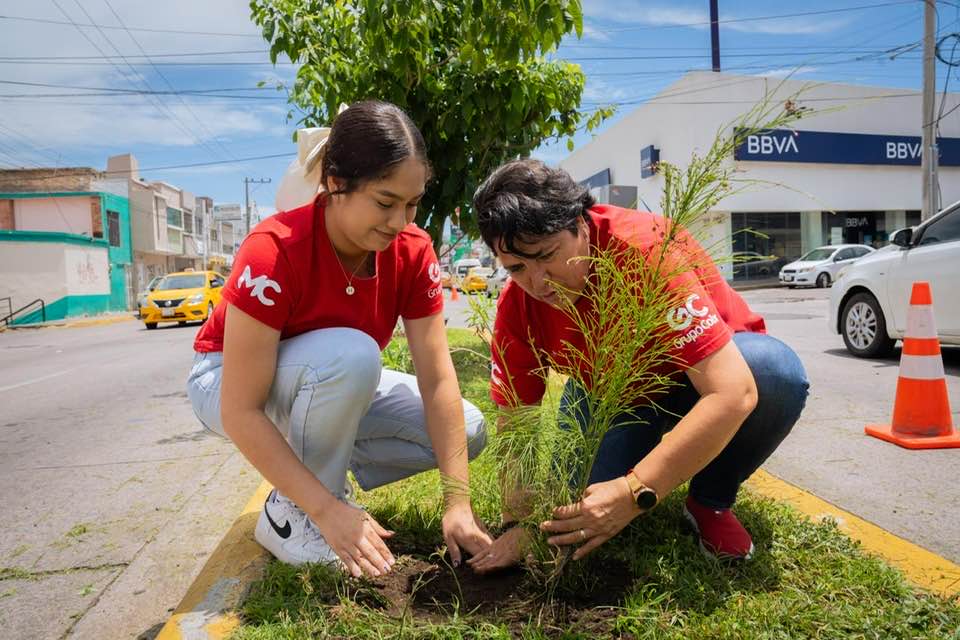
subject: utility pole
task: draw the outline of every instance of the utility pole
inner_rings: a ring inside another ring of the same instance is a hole
[[[249,235],[251,227],[251,211],[249,201],[249,184],[263,184],[270,183],[271,179],[267,178],[263,179],[253,179],[244,177],[245,195],[245,208],[244,206],[245,213],[246,231],[245,236]]]
[[[711,39],[712,61],[712,72],[721,72],[720,61],[719,28],[718,11],[718,0],[710,0]]]
[[[938,150],[936,137],[935,94],[936,90],[935,63],[936,0],[925,0],[923,50],[922,139],[921,171],[922,175],[922,203],[921,220],[926,220],[939,211],[939,196],[936,179],[938,156]]]
[[[202,238],[203,236],[203,269],[205,270],[209,269],[209,246],[211,233],[208,202],[207,200],[200,200],[202,207],[201,216],[203,231]]]

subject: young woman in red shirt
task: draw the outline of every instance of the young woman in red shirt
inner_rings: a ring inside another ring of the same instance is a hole
[[[439,265],[429,236],[412,223],[431,172],[421,133],[402,110],[389,103],[369,101],[354,104],[337,116],[326,140],[309,155],[319,166],[319,193],[303,206],[273,215],[253,229],[239,250],[220,305],[196,337],[194,365],[188,380],[188,393],[198,418],[210,429],[228,437],[273,486],[254,532],[258,542],[284,563],[340,563],[354,575],[377,576],[389,571],[395,560],[386,543],[391,534],[350,499],[349,469],[365,491],[437,466],[447,480],[442,531],[454,564],[489,545],[491,539],[473,515],[469,499],[467,462],[485,446],[485,429],[481,412],[462,399],[446,341]],[[391,340],[398,318],[402,318],[417,377],[381,368],[381,352]]]

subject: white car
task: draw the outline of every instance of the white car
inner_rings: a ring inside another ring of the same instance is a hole
[[[826,287],[836,280],[837,273],[854,261],[874,251],[874,249],[866,245],[851,244],[825,246],[814,249],[795,261],[783,266],[779,273],[779,282],[789,287],[805,285],[814,285],[821,288]]]
[[[147,297],[156,287],[164,276],[154,276],[148,284],[146,288],[137,296],[137,312],[135,315],[136,319],[142,317],[141,310],[147,303]]]
[[[506,283],[509,278],[509,274],[505,267],[500,266],[493,273],[493,274],[487,277],[487,298],[497,298],[500,294]]]
[[[960,344],[960,202],[957,202],[918,226],[897,231],[891,237],[891,247],[868,255],[840,272],[830,295],[829,324],[831,331],[842,334],[847,350],[858,357],[878,357],[889,353],[897,340],[904,337],[907,326],[907,313],[913,282],[928,281],[931,287],[936,328],[940,341],[945,344]]]

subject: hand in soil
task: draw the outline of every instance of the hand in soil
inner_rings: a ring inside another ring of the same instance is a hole
[[[451,505],[444,514],[442,522],[443,536],[454,567],[459,567],[462,560],[461,549],[471,555],[476,555],[491,545],[493,539],[475,516],[469,503]]]
[[[320,532],[354,578],[365,574],[371,577],[378,577],[388,572],[396,561],[383,540],[392,536],[393,532],[385,529],[363,510],[338,502],[335,506],[324,514],[324,518],[315,521]]]
[[[580,545],[572,559],[579,560],[617,534],[642,512],[634,500],[628,482],[624,476],[610,481],[590,485],[584,492],[582,500],[574,504],[559,507],[554,510],[554,519],[541,524],[541,530],[549,533],[558,534],[548,538],[547,543],[558,546]]]
[[[529,534],[526,528],[518,526],[510,529],[504,533],[485,549],[468,560],[468,564],[478,573],[486,573],[511,567],[520,562],[529,543]]]

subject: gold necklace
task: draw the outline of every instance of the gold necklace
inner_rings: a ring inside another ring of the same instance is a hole
[[[355,294],[356,290],[352,284],[352,281],[360,270],[366,263],[370,253],[368,251],[364,256],[359,265],[350,276],[347,276],[346,270],[344,269],[342,261],[328,232],[325,233],[330,247],[345,279],[347,281],[347,285],[345,291],[348,296],[352,296]]]
[[[348,296],[353,296],[356,290],[352,284],[352,280],[356,277],[357,274],[365,265],[369,256],[369,252],[365,255],[359,266],[354,270],[350,276],[347,276],[347,273],[340,258],[331,242],[331,247],[332,247],[339,266],[344,277],[347,282],[347,285],[345,291]]]

